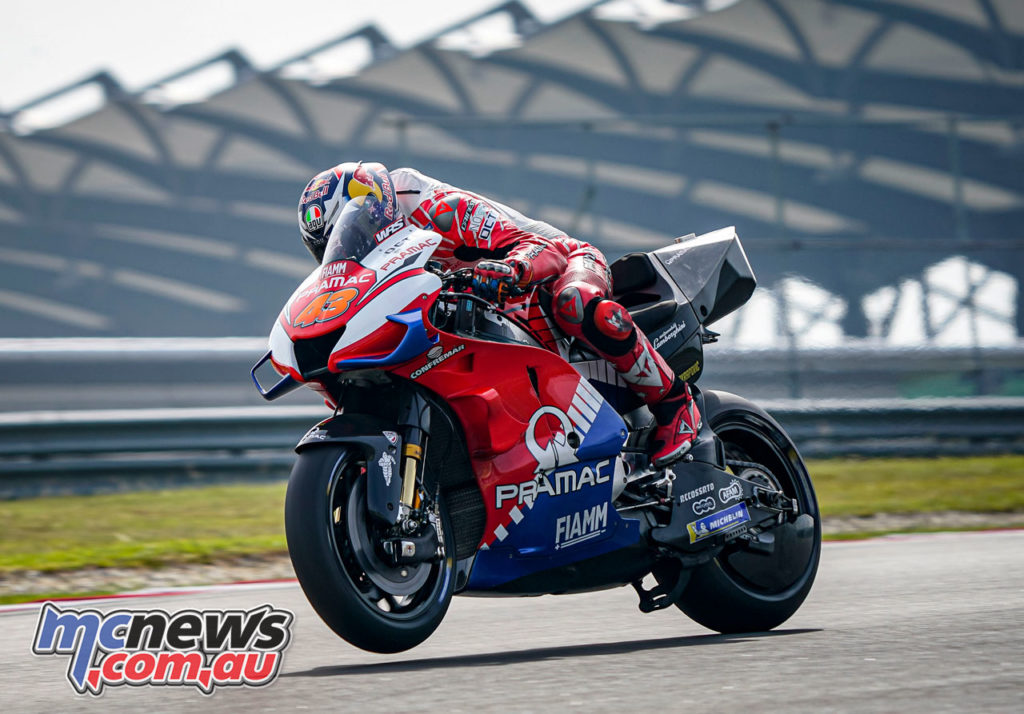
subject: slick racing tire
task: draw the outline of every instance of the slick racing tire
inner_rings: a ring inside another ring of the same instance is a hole
[[[794,445],[781,426],[763,410],[747,400],[725,392],[707,391],[705,395],[705,410],[703,416],[724,444],[727,461],[761,464],[765,473],[761,478],[771,480],[800,506],[797,521],[775,528],[775,548],[772,554],[754,553],[734,545],[728,546],[711,562],[694,570],[688,585],[676,604],[686,614],[701,625],[721,633],[753,632],[770,630],[787,620],[804,601],[813,583],[820,558],[821,538],[820,516],[814,491],[808,472]],[[733,464],[730,469],[738,474],[744,469]]]
[[[395,653],[414,647],[430,636],[440,623],[449,607],[454,587],[454,555],[453,530],[442,501],[440,511],[444,541],[448,544],[442,560],[394,567],[382,558],[378,545],[383,528],[367,515],[365,458],[359,450],[350,447],[326,445],[301,452],[288,483],[285,507],[285,525],[289,554],[300,585],[316,612],[335,633],[357,647],[376,653]]]

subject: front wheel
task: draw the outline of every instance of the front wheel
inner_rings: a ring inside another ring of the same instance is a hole
[[[335,633],[359,648],[378,653],[395,653],[414,647],[430,636],[444,617],[453,595],[454,545],[451,541],[452,530],[443,501],[440,505],[442,542],[447,542],[443,558],[437,561],[395,566],[383,557],[378,547],[385,530],[367,515],[365,457],[350,447],[326,446],[302,451],[291,475],[286,494],[285,523],[288,550],[300,585],[316,612]]]
[[[695,570],[676,606],[701,625],[722,633],[752,632],[772,629],[788,619],[804,601],[813,583],[820,558],[821,538],[820,516],[813,487],[806,468],[790,438],[776,421],[756,405],[733,394],[710,391],[705,393],[705,419],[723,442],[729,467],[737,474],[745,471],[771,483],[764,484],[781,490],[798,504],[800,516],[793,522],[775,528],[775,549],[769,554],[752,552],[735,545],[728,546],[711,562]],[[752,462],[763,468],[749,471]]]

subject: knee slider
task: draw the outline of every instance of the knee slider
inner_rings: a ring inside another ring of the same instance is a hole
[[[598,302],[594,311],[594,321],[596,329],[605,336],[618,341],[625,340],[634,329],[634,323],[628,311],[612,300],[605,299]]]
[[[587,305],[585,319],[581,327],[584,338],[601,353],[613,356],[618,356],[631,351],[636,342],[636,333],[635,326],[629,313],[620,305],[612,300],[602,299]]]

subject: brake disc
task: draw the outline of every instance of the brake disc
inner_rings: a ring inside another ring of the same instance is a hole
[[[366,510],[365,479],[359,479],[348,499],[346,530],[354,556],[361,569],[376,586],[393,595],[403,596],[415,594],[429,578],[432,563],[392,565],[379,556],[376,549],[377,538],[371,531],[371,526],[367,520]]]

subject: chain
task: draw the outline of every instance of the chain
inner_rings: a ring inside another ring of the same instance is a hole
[[[730,466],[745,468],[752,468],[764,471],[769,471],[762,465],[754,462],[750,462],[730,459],[726,459],[726,464]]]

